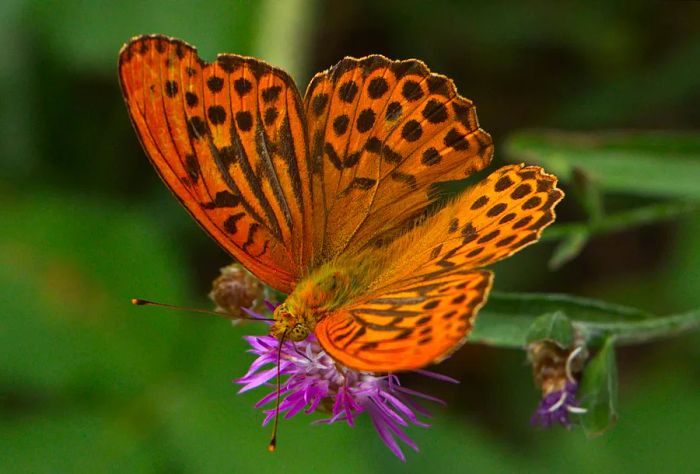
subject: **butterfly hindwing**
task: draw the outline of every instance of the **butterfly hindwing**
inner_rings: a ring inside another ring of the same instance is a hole
[[[346,58],[330,69],[314,76],[304,98],[309,127],[309,139],[314,177],[314,207],[325,210],[325,216],[317,216],[314,222],[315,249],[321,249],[316,261],[332,258],[340,253],[357,251],[376,235],[402,227],[424,211],[431,201],[428,192],[431,185],[438,181],[464,178],[488,165],[491,159],[493,148],[490,136],[479,128],[474,106],[469,100],[458,95],[451,79],[432,73],[418,60],[392,61],[382,56],[375,55],[360,59]]]
[[[311,232],[311,194],[305,124],[300,96],[293,82],[286,73],[258,60],[235,55],[219,55],[212,64],[201,60],[194,48],[181,41],[160,36],[142,36],[134,39],[122,49],[119,66],[121,84],[132,121],[148,155],[163,180],[193,216],[221,245],[265,283],[284,292],[291,291],[312,251],[305,239]]]
[[[416,369],[431,363],[437,363],[462,345],[471,330],[476,313],[485,302],[492,282],[492,273],[486,270],[455,272],[435,278],[428,282],[397,284],[385,292],[331,314],[320,321],[316,327],[315,333],[325,351],[342,364],[358,370],[377,372],[391,372]]]

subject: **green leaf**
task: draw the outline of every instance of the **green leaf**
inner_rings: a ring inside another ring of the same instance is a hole
[[[552,270],[556,270],[560,268],[565,264],[577,257],[582,251],[589,239],[589,235],[587,231],[579,230],[581,231],[572,232],[566,235],[563,239],[557,246],[553,253],[553,254],[548,263],[548,267]]]
[[[613,338],[607,337],[600,350],[584,370],[583,377],[579,391],[579,396],[583,408],[587,410],[580,418],[581,424],[586,434],[590,437],[599,435],[614,425],[617,418],[617,409],[618,383]]]
[[[663,316],[656,316],[635,308],[607,303],[597,300],[558,294],[535,294],[492,292],[488,303],[479,313],[475,327],[469,338],[469,342],[480,343],[499,347],[524,348],[527,343],[527,336],[535,320],[542,315],[548,313],[560,312],[570,320],[576,330],[585,340],[586,345],[593,348],[601,346],[608,335],[615,335],[617,345],[636,344],[679,334],[700,328],[700,310]]]
[[[589,221],[594,222],[599,220],[604,216],[603,194],[595,181],[582,170],[575,168],[573,172],[574,195],[588,215]]]
[[[526,340],[528,344],[539,341],[547,340],[553,342],[563,349],[569,348],[573,344],[574,336],[574,329],[570,321],[563,312],[558,311],[545,314],[535,319],[531,325],[526,335]]]
[[[513,160],[540,163],[549,171],[565,181],[571,181],[576,169],[581,170],[604,191],[620,192],[636,195],[679,198],[700,200],[700,187],[697,183],[700,179],[700,134],[679,132],[635,132],[573,133],[558,131],[523,131],[510,137],[506,145],[507,152]]]

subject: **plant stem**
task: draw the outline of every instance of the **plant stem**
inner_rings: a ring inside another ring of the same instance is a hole
[[[587,338],[594,342],[602,338],[606,335],[614,336],[616,345],[631,345],[644,343],[659,339],[675,336],[688,331],[700,328],[700,310],[696,310],[685,313],[658,317],[638,321],[584,322],[574,322],[575,326],[583,331]]]
[[[660,203],[607,216],[594,223],[568,223],[555,225],[545,230],[542,236],[542,241],[560,239],[570,235],[584,233],[592,235],[596,234],[609,233],[673,218],[685,214],[700,211],[700,204],[688,202],[667,202]]]

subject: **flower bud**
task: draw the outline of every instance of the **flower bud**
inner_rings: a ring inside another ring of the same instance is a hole
[[[234,263],[220,269],[221,274],[214,280],[212,290],[208,296],[217,304],[216,311],[224,313],[228,315],[233,319],[238,319],[244,316],[241,308],[247,308],[253,311],[261,312],[265,309],[264,302],[266,289],[262,283],[238,263]]]
[[[571,414],[579,414],[585,412],[576,397],[578,382],[574,374],[581,371],[586,358],[586,351],[583,346],[564,348],[549,340],[542,340],[529,344],[528,349],[528,357],[532,365],[535,384],[542,390],[542,399],[531,421],[533,425],[548,427],[558,423],[568,428],[572,427]]]

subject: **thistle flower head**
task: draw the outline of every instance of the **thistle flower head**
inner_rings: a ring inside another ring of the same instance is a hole
[[[417,445],[403,430],[410,425],[429,427],[417,415],[430,416],[429,412],[416,402],[417,398],[443,403],[440,399],[401,386],[397,375],[378,375],[357,371],[341,365],[329,356],[322,348],[313,334],[301,342],[286,341],[282,343],[279,364],[280,374],[286,377],[281,384],[279,394],[274,383],[277,374],[278,354],[280,341],[272,336],[249,336],[245,338],[252,348],[248,352],[258,355],[246,374],[235,382],[242,385],[239,394],[264,385],[273,387],[273,391],[257,402],[255,408],[261,408],[281,397],[279,409],[282,417],[288,419],[302,412],[308,414],[318,411],[328,415],[315,423],[345,422],[350,426],[354,426],[356,418],[364,413],[368,414],[380,438],[395,455],[405,461],[405,457],[399,445],[398,440],[418,451]],[[264,425],[273,420],[275,416],[274,404],[265,410]],[[425,371],[419,371],[423,374],[447,381],[457,382],[450,378]]]

